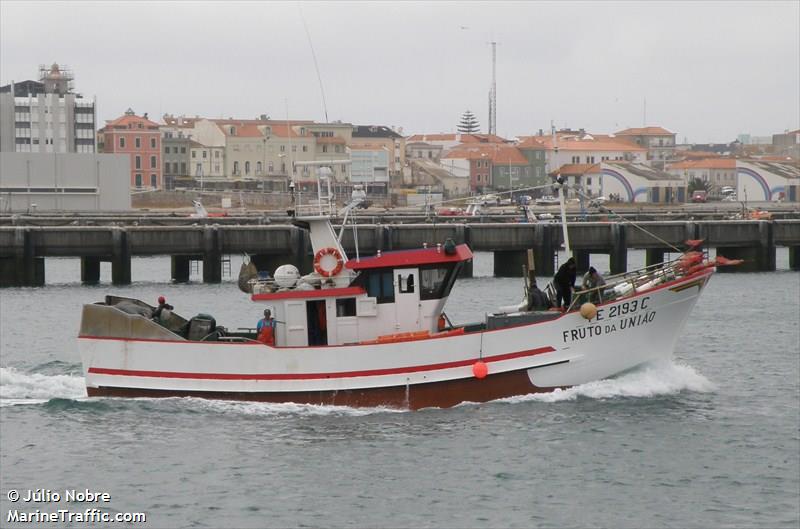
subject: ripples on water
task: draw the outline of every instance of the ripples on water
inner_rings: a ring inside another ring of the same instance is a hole
[[[611,380],[599,381],[552,393],[511,398],[486,404],[465,404],[449,410],[408,411],[178,399],[87,399],[74,339],[82,305],[110,293],[153,299],[163,292],[182,314],[212,311],[220,322],[231,327],[253,325],[259,312],[230,282],[219,285],[170,285],[167,259],[135,259],[131,287],[80,287],[78,260],[47,260],[48,288],[0,290],[0,478],[0,514],[4,516],[10,506],[4,494],[9,489],[84,487],[110,492],[114,510],[147,512],[151,524],[158,527],[365,526],[508,527],[555,526],[676,527],[798,527],[800,487],[800,395],[799,352],[800,273],[716,274],[694,311],[672,362],[654,363]],[[521,280],[490,278],[491,254],[476,257],[476,278],[458,282],[448,306],[452,319],[468,322],[520,296]],[[641,263],[642,252],[631,252],[631,268]],[[786,267],[786,253],[779,252],[779,267]],[[592,264],[607,270],[607,257]],[[104,264],[102,280],[111,278]]]

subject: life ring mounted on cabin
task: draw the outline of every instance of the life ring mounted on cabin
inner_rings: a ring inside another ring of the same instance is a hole
[[[316,252],[313,263],[314,270],[322,277],[331,277],[339,274],[344,266],[344,260],[340,252],[336,248],[330,247],[325,247]],[[336,261],[334,267],[323,268],[322,263],[324,259],[327,266],[332,260]],[[325,259],[328,256],[332,257],[334,259]]]

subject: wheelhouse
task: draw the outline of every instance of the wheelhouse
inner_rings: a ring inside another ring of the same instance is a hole
[[[473,257],[467,245],[449,244],[422,249],[381,253],[373,257],[347,261],[345,267],[352,278],[347,286],[330,288],[300,289],[286,289],[275,292],[253,294],[251,300],[271,304],[276,321],[275,345],[289,347],[339,345],[368,342],[394,336],[431,335],[441,330],[439,323],[445,304],[463,264]]]

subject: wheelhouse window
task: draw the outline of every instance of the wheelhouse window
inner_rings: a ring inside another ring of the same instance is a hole
[[[410,273],[404,275],[399,273],[397,277],[399,287],[398,289],[400,293],[414,293],[414,275]]]
[[[354,283],[362,287],[366,290],[369,297],[376,298],[377,304],[388,303],[393,303],[395,300],[393,278],[393,272],[389,270],[384,271],[376,270],[364,272]]]
[[[459,262],[457,266],[452,264],[440,265],[428,265],[420,268],[420,300],[440,299],[449,295],[461,264]]]

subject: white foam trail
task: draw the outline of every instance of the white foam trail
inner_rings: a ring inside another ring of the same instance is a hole
[[[208,409],[222,413],[239,413],[247,415],[272,416],[293,415],[322,416],[334,415],[363,416],[378,413],[402,413],[406,411],[401,409],[381,407],[365,408],[357,408],[342,406],[289,403],[245,402],[237,401],[213,400],[195,398],[189,398],[192,403]]]
[[[552,402],[571,401],[581,397],[593,399],[607,399],[623,397],[632,398],[646,398],[676,394],[686,391],[705,393],[713,391],[717,388],[712,382],[689,366],[666,361],[647,364],[619,377],[586,383],[563,390],[558,389],[549,393],[541,393],[504,399],[505,402],[518,402],[529,401]]]
[[[0,406],[7,406],[19,404],[36,404],[48,401],[53,398],[81,398],[86,397],[85,382],[83,376],[63,375],[46,375],[35,373],[27,374],[19,371],[12,367],[0,367]]]

